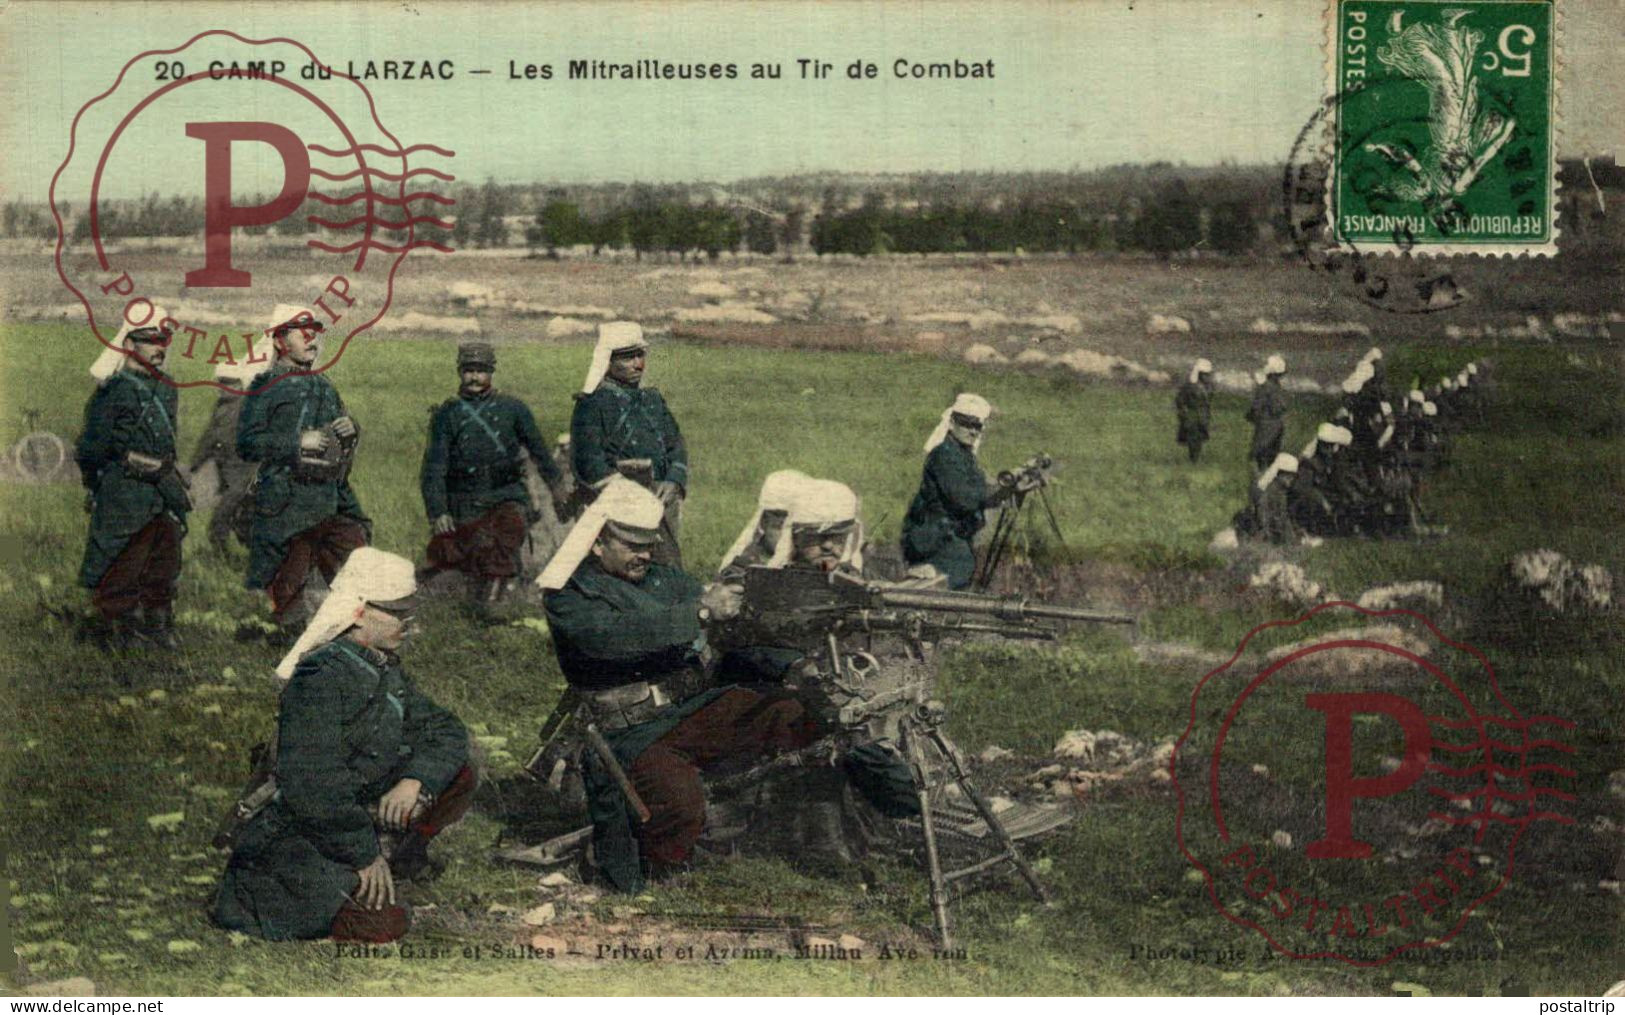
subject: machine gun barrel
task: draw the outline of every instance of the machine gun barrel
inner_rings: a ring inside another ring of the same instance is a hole
[[[1119,624],[1131,624],[1137,621],[1132,615],[1101,610],[1035,603],[1019,597],[1002,597],[955,591],[898,589],[880,587],[872,589],[872,596],[878,605],[901,609],[962,613],[991,616],[1004,621],[1021,621],[1042,619]]]

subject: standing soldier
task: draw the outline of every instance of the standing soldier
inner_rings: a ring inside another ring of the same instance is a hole
[[[649,488],[666,507],[661,527],[665,538],[656,545],[656,561],[680,568],[680,513],[688,482],[688,464],[685,444],[677,424],[658,390],[641,386],[649,349],[640,324],[619,320],[601,325],[592,361],[572,415],[570,431],[573,470],[583,494],[601,489],[612,476],[620,474]]]
[[[245,396],[251,382],[260,371],[260,365],[270,360],[264,333],[257,333],[246,358],[239,360],[230,357],[214,366],[214,378],[220,385],[209,423],[197,446],[189,470],[195,477],[210,461],[215,464],[218,497],[208,529],[208,540],[217,550],[224,551],[231,534],[247,546],[252,515],[249,493],[254,474],[254,465],[243,460],[236,448],[236,437]]]
[[[92,630],[105,649],[123,647],[134,641],[148,641],[169,649],[178,646],[173,624],[174,586],[180,570],[186,516],[191,507],[184,482],[176,471],[177,392],[161,371],[171,336],[157,327],[130,328],[127,323],[111,347],[105,349],[90,371],[99,383],[85,410],[85,425],[75,449],[91,517],[79,581],[89,590],[97,616]],[[163,312],[154,308],[152,320],[165,320]]]
[[[308,372],[317,360],[322,324],[304,310],[280,305],[269,333],[278,354],[271,369],[255,379],[240,420],[236,445],[242,458],[257,464],[246,588],[267,590],[280,638],[292,636],[299,622],[295,610],[313,565],[329,583],[351,551],[368,543],[371,527],[348,480],[350,462],[359,438],[358,426],[350,419],[334,386],[321,374]]]
[[[939,423],[924,445],[927,456],[920,486],[909,507],[902,526],[902,550],[912,578],[936,581],[945,577],[949,589],[964,589],[971,583],[976,565],[972,541],[985,523],[984,511],[1005,499],[1006,487],[990,487],[975,457],[992,407],[983,397],[964,392],[943,413]]]
[[[373,548],[360,548],[347,559],[318,611],[276,670],[286,684],[281,693],[275,744],[274,795],[240,827],[214,908],[214,920],[223,927],[274,940],[325,938],[341,941],[390,942],[406,934],[410,917],[397,898],[396,883],[429,870],[428,841],[466,813],[476,784],[465,729],[457,717],[428,698],[406,676],[397,653],[407,635],[416,591],[412,563]]]
[[[547,506],[532,502],[524,480],[524,459],[528,454],[557,502],[562,478],[529,408],[519,399],[496,392],[491,385],[497,357],[488,343],[467,343],[458,347],[459,396],[448,400],[434,411],[420,477],[421,492],[433,533],[426,553],[431,571],[460,570],[470,577],[473,600],[478,604],[493,604],[510,588],[520,569],[521,552],[531,516],[539,517]]]
[[[1286,371],[1285,361],[1280,355],[1270,355],[1263,368],[1263,380],[1258,384],[1245,418],[1254,426],[1250,455],[1250,460],[1255,473],[1262,473],[1274,460],[1279,453],[1284,435],[1284,417],[1287,411],[1287,401],[1279,379]]]
[[[1209,426],[1211,417],[1212,363],[1203,357],[1195,362],[1186,381],[1179,387],[1175,401],[1178,424],[1175,442],[1186,445],[1190,462],[1197,462],[1203,444],[1209,439]]]

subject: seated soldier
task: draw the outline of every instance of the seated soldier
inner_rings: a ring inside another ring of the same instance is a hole
[[[1251,537],[1279,545],[1295,544],[1302,536],[1289,508],[1291,492],[1297,478],[1299,463],[1295,456],[1280,452],[1272,464],[1253,485],[1250,491],[1250,504],[1236,515],[1234,523],[1238,535]]]
[[[949,589],[964,589],[971,583],[977,566],[972,541],[985,524],[984,511],[1002,502],[1009,493],[1003,486],[990,486],[977,461],[976,454],[992,407],[985,399],[973,394],[961,394],[943,413],[940,422],[925,444],[927,456],[919,489],[909,507],[902,526],[902,551],[912,579],[946,583]]]
[[[744,762],[805,746],[815,740],[815,727],[798,701],[777,691],[766,694],[733,686],[717,687],[684,697],[672,687],[690,682],[701,661],[701,585],[682,570],[651,562],[665,510],[659,498],[635,482],[612,476],[577,522],[538,580],[559,664],[572,688],[582,695],[597,728],[650,818],[639,823],[632,797],[621,789],[614,769],[594,751],[585,755],[584,775],[593,825],[596,864],[619,891],[639,891],[647,874],[659,875],[687,864],[704,827],[706,799],[700,772],[730,761]]]
[[[464,815],[477,779],[468,763],[468,738],[460,721],[411,685],[395,653],[406,636],[416,589],[413,564],[403,558],[364,546],[350,553],[321,606],[276,671],[287,683],[281,694],[275,750],[276,796],[241,829],[215,904],[214,918],[220,926],[275,940],[331,937],[336,940],[387,942],[406,934],[410,915],[397,896],[396,879],[418,876],[428,867],[427,841]]]

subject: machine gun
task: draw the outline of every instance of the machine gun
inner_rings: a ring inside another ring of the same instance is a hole
[[[950,893],[957,882],[1011,865],[1041,902],[1047,896],[1016,842],[1056,829],[1071,819],[1071,812],[1059,805],[1016,805],[997,815],[969,778],[961,753],[944,732],[945,709],[935,697],[935,675],[921,643],[946,635],[983,632],[1006,637],[1052,639],[1060,632],[1040,621],[1134,623],[1132,615],[1036,603],[1021,598],[895,587],[867,582],[848,573],[748,567],[739,616],[714,623],[709,632],[720,647],[750,644],[795,647],[807,654],[792,678],[800,698],[832,734],[814,745],[767,762],[761,769],[783,768],[879,747],[896,754],[909,767],[919,814],[903,823],[919,832],[930,877],[930,900],[940,947],[951,948]],[[884,662],[851,642],[876,636],[900,638],[912,649],[907,657],[891,654]]]
[[[988,588],[1001,563],[1005,560],[1022,518],[1028,497],[1035,492],[1054,537],[1064,548],[1065,542],[1047,495],[1055,462],[1049,455],[1040,452],[1015,469],[999,472],[997,481],[1003,503],[985,554],[971,582],[971,587],[980,593]],[[1031,542],[1024,535],[1023,542]]]
[[[956,633],[986,633],[1015,638],[1054,639],[1059,630],[1038,622],[1048,620],[1132,625],[1136,619],[1128,614],[1031,602],[1024,598],[940,590],[905,588],[869,582],[842,571],[828,573],[812,570],[755,566],[746,569],[740,616],[721,625],[724,644],[785,644],[808,649],[821,649],[828,638],[867,634],[896,633],[912,644]]]

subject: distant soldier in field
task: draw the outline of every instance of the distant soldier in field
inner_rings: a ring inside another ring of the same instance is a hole
[[[210,545],[223,552],[232,534],[246,546],[249,541],[249,530],[252,519],[250,489],[254,476],[254,464],[244,460],[237,451],[236,438],[246,391],[254,378],[270,360],[270,343],[263,333],[258,333],[244,359],[229,358],[215,365],[213,378],[225,387],[218,391],[210,420],[196,448],[189,470],[195,476],[211,462],[215,465],[218,496],[208,528]]]
[[[684,697],[677,688],[693,685],[692,671],[700,667],[702,588],[690,575],[651,560],[664,515],[663,502],[637,483],[611,476],[537,580],[559,664],[571,687],[581,694],[616,763],[612,769],[597,753],[587,752],[584,776],[594,828],[594,854],[600,870],[619,891],[639,891],[646,875],[658,876],[687,864],[704,827],[706,803],[701,772],[728,761],[744,762],[809,745],[817,734],[802,705],[781,691],[764,694],[735,686],[717,687]],[[615,770],[620,768],[651,817],[636,822],[631,797],[618,787]]]
[[[1262,473],[1273,461],[1280,451],[1285,429],[1284,418],[1289,407],[1280,379],[1286,371],[1286,363],[1280,355],[1270,355],[1262,369],[1263,379],[1256,388],[1245,419],[1253,424],[1250,458],[1255,473]]]
[[[389,942],[406,934],[410,915],[397,896],[396,883],[429,871],[428,842],[467,812],[477,780],[469,761],[469,738],[460,720],[417,689],[403,670],[398,654],[415,608],[416,584],[411,561],[375,549],[359,548],[346,559],[321,607],[276,670],[283,681],[275,743],[275,796],[240,828],[213,910],[220,926],[273,940],[331,938],[338,941]]]
[[[616,474],[628,477],[650,489],[666,507],[662,528],[666,537],[656,546],[657,562],[681,567],[680,534],[681,507],[688,483],[688,459],[682,434],[658,389],[642,387],[649,348],[641,327],[636,322],[618,321],[600,325],[593,358],[573,412],[570,427],[573,470],[583,498],[589,498]]]
[[[1309,533],[1322,536],[1343,534],[1351,528],[1348,522],[1352,492],[1347,484],[1343,455],[1352,442],[1352,434],[1345,428],[1329,423],[1320,425],[1315,439],[1299,456],[1299,470],[1288,496],[1290,512],[1297,525]]]
[[[1250,490],[1250,504],[1233,520],[1238,535],[1257,539],[1279,545],[1289,545],[1297,542],[1302,534],[1292,516],[1290,502],[1299,467],[1298,459],[1291,454],[1281,453],[1271,465],[1254,483]]]
[[[1213,368],[1209,360],[1202,358],[1194,363],[1187,379],[1179,388],[1174,402],[1177,418],[1176,443],[1186,445],[1190,462],[1197,462],[1202,446],[1208,441],[1211,416],[1212,374]]]
[[[470,578],[472,596],[476,603],[493,604],[510,588],[521,567],[521,552],[530,522],[551,507],[533,502],[525,484],[524,459],[529,455],[556,502],[560,499],[561,474],[529,408],[520,399],[496,392],[491,385],[496,363],[495,348],[486,343],[466,343],[458,347],[459,394],[434,410],[420,476],[421,492],[433,533],[426,552],[430,570],[460,570]]]
[[[130,328],[127,323],[111,347],[104,350],[90,371],[99,384],[85,409],[84,428],[76,445],[76,459],[88,493],[89,531],[78,581],[91,591],[91,603],[97,615],[88,630],[104,648],[122,648],[139,641],[174,649],[177,645],[173,616],[175,584],[181,568],[186,519],[191,507],[185,484],[175,469],[178,416],[177,390],[161,371],[171,336],[156,326]],[[162,321],[166,316],[155,308],[151,320]]]
[[[276,323],[268,330],[278,354],[271,368],[251,382],[254,392],[242,410],[236,442],[241,457],[257,464],[246,588],[267,590],[280,639],[289,639],[299,625],[295,611],[313,566],[330,582],[352,550],[368,544],[371,526],[348,480],[350,461],[359,438],[359,428],[349,416],[334,386],[321,374],[307,373],[316,362],[323,325],[302,309],[279,306]]]
[[[924,445],[927,455],[920,485],[902,524],[902,550],[911,578],[936,581],[944,579],[949,589],[965,589],[972,581],[976,564],[972,541],[985,524],[984,511],[1002,502],[1006,495],[1005,487],[990,486],[975,457],[993,407],[979,395],[964,393],[943,413],[940,422]]]

